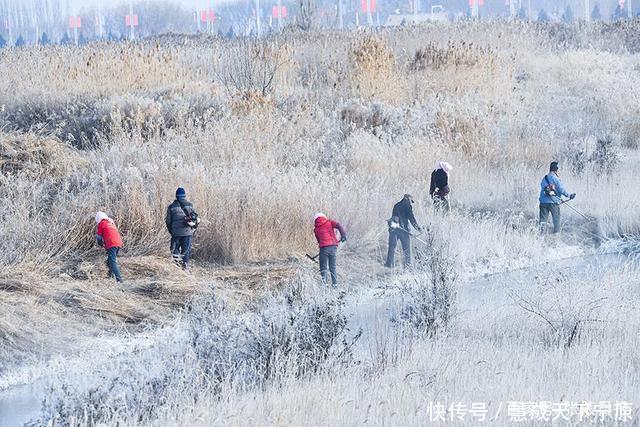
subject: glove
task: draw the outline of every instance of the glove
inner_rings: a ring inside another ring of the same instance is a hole
[[[576,195],[576,193],[572,193],[571,195],[570,193],[569,199],[571,200],[575,199]]]
[[[346,236],[342,236],[340,240],[341,243],[345,243],[347,241],[347,237]]]

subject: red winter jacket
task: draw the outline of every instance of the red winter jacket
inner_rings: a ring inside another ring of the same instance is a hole
[[[120,235],[114,223],[111,219],[104,219],[97,225],[97,235],[102,239],[104,247],[106,250],[110,249],[114,247],[123,247],[123,243]]]
[[[314,232],[320,248],[331,246],[338,246],[338,241],[334,229],[338,228],[341,238],[346,238],[346,233],[343,227],[337,222],[324,217],[318,217],[315,221],[315,227]]]

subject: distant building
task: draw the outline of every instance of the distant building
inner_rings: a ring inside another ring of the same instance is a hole
[[[408,14],[393,14],[388,17],[384,25],[389,27],[417,25],[429,22],[449,22],[449,16],[447,12],[439,11],[441,12],[430,13]]]

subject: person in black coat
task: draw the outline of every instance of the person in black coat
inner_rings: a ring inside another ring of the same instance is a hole
[[[418,231],[423,230],[418,224],[414,215],[412,205],[414,202],[413,197],[409,194],[405,194],[402,200],[394,205],[392,213],[392,217],[388,220],[389,230],[389,238],[387,259],[385,265],[390,268],[395,266],[395,252],[398,240],[400,240],[404,254],[404,267],[411,265],[411,247],[409,223]]]
[[[448,195],[450,191],[448,181],[449,173],[452,169],[451,165],[446,162],[439,162],[431,175],[430,185],[430,189],[429,193],[433,200],[435,209],[447,213],[451,210],[448,199]]]
[[[167,229],[171,236],[170,248],[172,256],[177,263],[181,264],[184,269],[187,269],[190,258],[194,234],[199,221],[198,217],[191,202],[186,200],[186,191],[181,187],[176,190],[176,198],[174,202],[169,205],[166,212],[165,221]]]

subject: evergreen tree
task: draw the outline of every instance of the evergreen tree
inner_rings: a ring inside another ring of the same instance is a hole
[[[619,20],[623,19],[627,16],[626,15],[625,11],[618,1],[616,7],[612,16],[612,20]]]
[[[570,5],[567,5],[564,10],[564,11],[562,15],[562,20],[567,23],[569,23],[573,21],[574,17],[572,9]]]
[[[46,32],[43,32],[39,40],[39,44],[42,45],[47,45],[51,43],[51,42]]]
[[[227,34],[227,38],[233,39],[235,37],[235,33],[233,27],[234,26],[230,26],[228,31]]]
[[[540,9],[539,13],[538,14],[538,19],[537,17],[538,22],[547,22],[550,20],[548,15],[544,9]]]
[[[68,45],[72,43],[71,38],[70,38],[68,33],[66,31],[60,41],[60,45]]]
[[[516,17],[517,19],[526,20],[527,18],[527,14],[525,9],[524,6],[520,6],[522,7],[518,10]]]
[[[78,39],[78,45],[83,45],[87,44],[87,40],[83,33],[80,33]]]
[[[602,16],[600,10],[599,5],[596,3],[591,13],[591,20],[594,21],[601,20],[602,18]]]
[[[7,44],[7,43],[3,36],[0,33],[0,48],[4,48]]]
[[[21,47],[26,45],[26,42],[22,35],[18,35],[20,36],[16,39],[15,46],[17,47]]]

